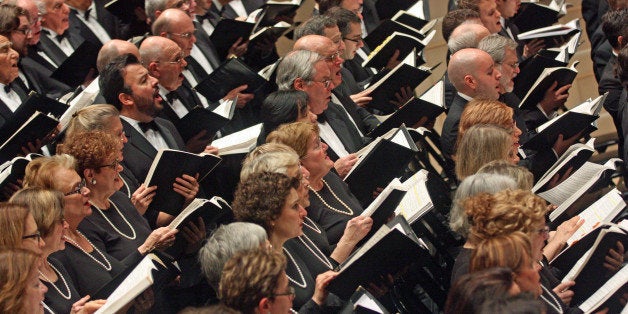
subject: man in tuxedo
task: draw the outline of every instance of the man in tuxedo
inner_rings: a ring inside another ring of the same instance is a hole
[[[69,18],[69,7],[61,0],[41,0],[37,5],[42,17],[42,35],[38,44],[29,53],[30,57],[41,63],[48,68],[53,71],[69,56],[77,49],[84,40],[80,34],[80,30],[74,27],[70,27]]]
[[[128,39],[128,25],[123,25],[119,19],[104,8],[104,3],[99,0],[65,0],[70,9],[70,24],[77,26],[82,37],[99,47],[108,41],[115,38],[120,39]]]
[[[18,76],[12,85],[12,89],[16,89],[22,101],[24,101],[29,91],[33,90],[40,94],[48,96],[52,98],[58,98],[72,89],[68,86],[50,77],[52,72],[38,63],[26,57],[28,53],[28,44],[33,40],[33,33],[29,19],[29,13],[23,8],[8,4],[3,4],[0,8],[0,34],[11,40],[13,49],[19,53],[20,57],[18,64],[19,71]],[[34,8],[34,3],[30,3]]]
[[[446,160],[446,170],[449,173],[454,173],[454,169],[453,154],[454,154],[458,131],[458,127],[461,115],[467,103],[474,98],[484,98],[496,100],[499,98],[500,83],[501,73],[496,68],[491,56],[485,52],[476,48],[465,48],[453,54],[448,65],[447,74],[457,92],[453,99],[452,104],[443,125],[441,137],[441,150]]]
[[[211,35],[213,32],[217,24],[222,17],[212,10],[211,11],[212,1],[210,0],[197,0],[197,6],[194,13],[194,19],[197,26],[200,26],[207,35]]]
[[[628,9],[621,9],[623,10],[610,11],[603,16],[602,23],[602,28],[608,41],[612,48],[612,54],[605,67],[600,78],[598,88],[599,94],[609,93],[603,105],[606,110],[611,116],[616,127],[619,139],[618,147],[619,156],[623,156],[623,136],[621,116],[619,114],[619,106],[620,98],[623,88],[619,79],[616,74],[617,62],[617,57],[622,47],[628,45]]]
[[[184,81],[178,91],[181,96],[187,99],[188,103],[196,103],[200,106],[207,108],[214,109],[223,102],[231,101],[238,96],[237,105],[237,110],[227,131],[236,131],[235,126],[242,128],[258,123],[258,112],[255,108],[246,105],[255,97],[250,93],[241,93],[248,86],[244,85],[235,88],[227,93],[219,102],[213,103],[209,102],[205,97],[197,93],[193,88],[205,78],[213,70],[204,56],[201,49],[196,44],[196,37],[194,33],[195,28],[191,18],[182,11],[177,9],[167,9],[159,16],[153,25],[152,29],[154,35],[168,38],[175,42],[181,48],[187,64],[187,68],[183,70]]]
[[[238,17],[246,17],[254,11],[260,8],[265,4],[265,0],[232,0],[227,4],[223,13],[222,17],[229,19],[234,19]],[[203,1],[210,1],[208,0],[200,0]]]
[[[497,8],[501,15],[500,21],[502,28],[499,34],[518,42],[519,46],[517,50],[519,60],[523,60],[533,56],[544,47],[544,41],[541,39],[536,39],[531,41],[526,44],[518,41],[519,30],[517,26],[509,20],[517,13],[521,4],[521,0],[495,0]]]
[[[21,104],[22,100],[16,90],[12,88],[11,84],[18,76],[18,69],[17,64],[19,55],[15,50],[11,48],[12,45],[8,38],[4,36],[0,36],[0,127],[9,119]]]

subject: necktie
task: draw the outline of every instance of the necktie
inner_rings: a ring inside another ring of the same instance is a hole
[[[149,130],[153,130],[155,132],[159,131],[155,121],[153,120],[149,121],[151,122],[138,122],[138,124],[141,130],[145,133]]]

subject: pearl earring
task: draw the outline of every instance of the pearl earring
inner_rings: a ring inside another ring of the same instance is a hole
[[[96,185],[97,182],[95,178],[92,178],[91,183],[92,185]]]

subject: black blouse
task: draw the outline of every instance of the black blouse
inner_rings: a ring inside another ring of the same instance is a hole
[[[73,304],[79,300],[82,297],[77,290],[73,281],[65,267],[57,260],[51,257],[48,257],[48,262],[58,271],[57,274],[58,278],[56,282],[52,283],[42,280],[43,283],[48,289],[45,295],[44,303],[52,310],[52,313],[70,313]],[[61,296],[61,293],[66,296]],[[70,298],[68,300],[64,297]]]
[[[337,244],[344,232],[347,222],[351,219],[361,214],[363,209],[356,197],[351,192],[347,184],[343,182],[341,178],[333,172],[330,172],[323,178],[326,183],[320,191],[310,191],[310,205],[307,209],[307,216],[322,226],[327,234],[329,244],[333,245]],[[344,206],[345,205],[351,209],[351,211]]]

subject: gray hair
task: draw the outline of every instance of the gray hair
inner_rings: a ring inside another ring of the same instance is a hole
[[[279,64],[277,70],[276,82],[278,86],[278,90],[287,90],[294,89],[294,81],[298,78],[308,81],[312,80],[316,73],[314,65],[319,61],[324,60],[322,56],[315,52],[304,50],[297,50],[291,52],[282,59]]]
[[[467,48],[476,48],[478,45],[481,39],[490,34],[487,29],[483,26],[478,24],[472,23],[463,23],[455,28],[452,32],[447,43],[448,49],[452,54],[462,49]]]
[[[108,127],[107,123],[107,119],[111,117],[119,117],[119,111],[114,106],[106,104],[94,104],[81,109],[74,114],[66,130],[66,137],[69,138],[79,133],[87,132],[89,131],[104,130]]]
[[[507,189],[518,189],[517,184],[514,179],[505,175],[495,174],[474,174],[464,179],[459,186],[456,192],[450,214],[449,224],[451,229],[465,238],[467,239],[471,225],[463,207],[462,206],[462,202],[467,198],[482,193],[488,193],[492,194]]]
[[[295,151],[287,145],[279,143],[266,143],[255,148],[245,159],[242,164],[242,169],[240,175],[240,180],[245,181],[251,174],[263,172],[273,172],[282,173],[287,175],[288,168],[294,167],[299,165],[299,157]]]
[[[46,4],[44,0],[34,0],[34,1],[36,5],[40,15],[43,15],[47,13],[46,6]]]
[[[517,47],[517,43],[511,39],[498,34],[493,34],[483,38],[479,43],[477,47],[482,50],[486,52],[491,56],[495,63],[499,63],[503,62],[506,53],[506,49],[510,49],[515,50]]]
[[[156,11],[162,11],[166,10],[167,0],[145,0],[145,12],[148,18],[150,19],[151,23],[155,21],[156,17]]]
[[[223,268],[226,262],[235,254],[242,251],[259,248],[267,239],[267,234],[263,227],[253,223],[243,222],[234,222],[227,225],[222,225],[214,231],[205,244],[199,251],[198,257],[201,270],[208,280],[209,283],[217,292]]]
[[[335,19],[329,16],[325,15],[318,15],[320,16],[315,16],[306,21],[301,25],[296,28],[294,32],[294,40],[297,40],[302,37],[308,35],[319,35],[324,36],[324,30],[327,28],[331,28],[338,25]]]

